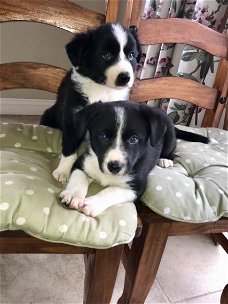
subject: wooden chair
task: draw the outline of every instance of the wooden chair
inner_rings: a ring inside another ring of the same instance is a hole
[[[222,58],[217,74],[213,88],[207,87],[201,84],[188,79],[177,77],[164,77],[152,79],[138,80],[132,90],[130,99],[136,102],[142,102],[153,99],[162,98],[174,98],[188,101],[194,104],[207,109],[202,126],[207,127],[211,126],[217,127],[223,111],[225,107],[225,102],[228,92],[228,38],[198,23],[182,19],[154,19],[140,20],[141,6],[141,1],[136,0],[128,1],[125,24],[126,26],[135,25],[138,27],[138,34],[141,44],[174,43],[184,43],[197,47]],[[142,233],[139,237],[134,239],[131,248],[125,246],[123,261],[125,266],[126,272],[124,291],[117,304],[143,304],[155,278],[165,247],[168,237],[176,235],[207,234],[212,234],[228,253],[228,242],[222,232],[228,232],[228,218],[224,217],[214,222],[195,224],[171,220],[155,213],[141,204],[139,215],[142,221],[143,227]],[[224,129],[227,129],[227,106],[226,108],[226,116],[224,125]],[[224,288],[223,299],[224,304],[224,297],[227,291]]]
[[[109,303],[112,295],[122,251],[123,245],[101,250],[96,249],[72,246],[56,243],[46,242],[30,236],[21,231],[5,231],[0,234],[0,253],[53,253],[76,254],[84,254],[86,273],[84,295],[84,303],[92,303],[94,304]],[[34,2],[27,0],[18,1],[10,0],[5,0],[1,2],[0,16],[2,22],[15,21],[32,21],[51,25],[63,29],[72,33],[83,31],[91,27],[94,27],[106,22],[113,22],[117,19],[118,1],[114,0],[107,1],[106,16],[89,10],[69,1],[53,0],[38,0]],[[43,90],[55,93],[66,71],[58,67],[52,66],[45,64],[29,62],[16,62],[12,63],[1,64],[0,89],[24,88],[30,88]]]

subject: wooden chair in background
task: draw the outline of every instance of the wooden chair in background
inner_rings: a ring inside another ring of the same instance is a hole
[[[0,234],[0,253],[47,253],[84,254],[85,258],[86,277],[84,287],[84,303],[92,303],[94,304],[109,303],[112,295],[122,251],[123,245],[101,250],[89,248],[72,246],[57,243],[47,242],[28,235],[21,231],[5,231]],[[1,22],[18,21],[32,21],[54,26],[72,33],[80,32],[99,25],[106,22],[113,22],[116,20],[119,2],[115,0],[106,1],[107,7],[106,16],[89,10],[69,1],[53,0],[36,0],[35,2],[27,0],[17,1],[5,0],[1,2],[0,16]],[[66,72],[64,69],[46,64],[31,62],[16,62],[2,64],[0,72],[0,89],[27,88],[38,89],[50,92],[56,93],[59,85]]]
[[[141,20],[140,18],[142,1],[136,0],[128,0],[125,23],[126,26],[136,25],[138,28],[138,34],[139,40],[142,45],[148,45],[162,43],[183,43],[191,45],[206,51],[211,54],[223,58],[220,63],[213,88],[210,88],[204,85],[191,80],[179,77],[165,77],[150,79],[136,81],[131,93],[130,100],[137,102],[143,102],[149,100],[161,98],[173,98],[188,101],[203,108],[207,109],[202,126],[205,127],[217,127],[225,106],[224,102],[227,97],[228,91],[228,38],[198,23],[189,20],[179,19],[153,19]],[[125,246],[123,261],[125,265],[126,273],[124,289],[122,296],[119,300],[117,304],[143,304],[155,278],[165,247],[168,237],[176,235],[207,234],[212,234],[228,253],[228,241],[222,233],[228,231],[228,218],[224,217],[214,222],[210,222],[199,224],[195,224],[171,220],[161,216],[153,212],[148,208],[139,203],[142,206],[138,216],[142,219],[143,228],[141,236],[134,239],[131,247]],[[227,108],[224,129],[227,129]]]

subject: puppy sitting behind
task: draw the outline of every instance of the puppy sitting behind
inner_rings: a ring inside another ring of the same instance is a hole
[[[174,150],[176,146],[176,133],[179,138],[195,141],[208,142],[207,138],[196,134],[175,129],[173,123],[166,114],[159,109],[151,108],[147,106],[129,102],[119,101],[120,102],[105,103],[99,102],[87,106],[74,115],[74,125],[78,140],[77,145],[79,145],[84,138],[87,131],[89,132],[89,138],[88,147],[85,153],[77,159],[73,166],[70,178],[65,190],[60,195],[61,201],[71,208],[76,209],[86,214],[94,217],[101,213],[109,207],[116,204],[131,201],[136,201],[143,193],[145,189],[148,175],[157,163],[160,158],[171,159]],[[94,180],[106,188],[94,195],[86,198],[89,184]],[[168,161],[168,165],[173,162]]]
[[[41,124],[52,127],[61,129],[63,134],[62,149],[62,156],[58,167],[54,170],[53,174],[54,178],[60,182],[64,182],[68,180],[72,166],[77,157],[76,153],[75,136],[73,121],[74,114],[85,106],[99,101],[110,102],[120,100],[127,100],[129,93],[134,81],[134,72],[140,56],[141,49],[136,35],[137,31],[136,27],[132,27],[128,30],[119,24],[108,23],[83,33],[76,34],[72,41],[66,45],[67,54],[73,66],[63,79],[58,90],[57,102],[50,108],[46,110],[41,119]]]

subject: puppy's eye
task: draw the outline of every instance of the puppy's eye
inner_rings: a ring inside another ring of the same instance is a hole
[[[107,61],[111,60],[113,57],[111,53],[110,52],[106,52],[102,54],[103,59],[105,59]]]
[[[137,144],[139,142],[139,138],[135,135],[131,136],[128,140],[128,143],[132,145]]]
[[[98,137],[101,142],[105,143],[109,141],[109,139],[107,135],[108,134],[106,134],[103,132],[99,134]]]
[[[128,55],[128,59],[131,60],[135,59],[134,58],[134,53],[132,52],[131,51]]]

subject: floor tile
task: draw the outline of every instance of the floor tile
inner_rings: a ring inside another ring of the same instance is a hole
[[[196,236],[192,236],[170,237],[157,274],[157,279],[163,290],[171,303],[185,299],[187,299],[222,290],[228,281],[228,257],[225,251],[219,246],[216,247],[209,236],[198,235]]]
[[[1,277],[1,290],[0,303],[19,304],[42,304],[82,304],[84,271],[83,255],[67,255],[57,254],[50,255],[46,254],[42,255],[35,254],[31,255],[27,254],[21,254],[19,255],[12,254],[8,255],[1,255],[0,261]]]
[[[179,302],[176,303],[181,304],[190,303],[199,304],[210,304],[208,303],[215,304],[219,304],[220,302],[221,291],[213,293],[212,293],[198,297],[192,298],[185,301]]]
[[[153,303],[155,304],[160,303],[158,304],[164,303],[168,303],[168,299],[167,298],[163,292],[156,279],[149,293],[145,302],[145,304],[149,304]],[[124,268],[122,264],[121,263],[118,273],[117,280],[115,286],[114,292],[112,297],[111,304],[116,304],[122,293],[124,282]]]

